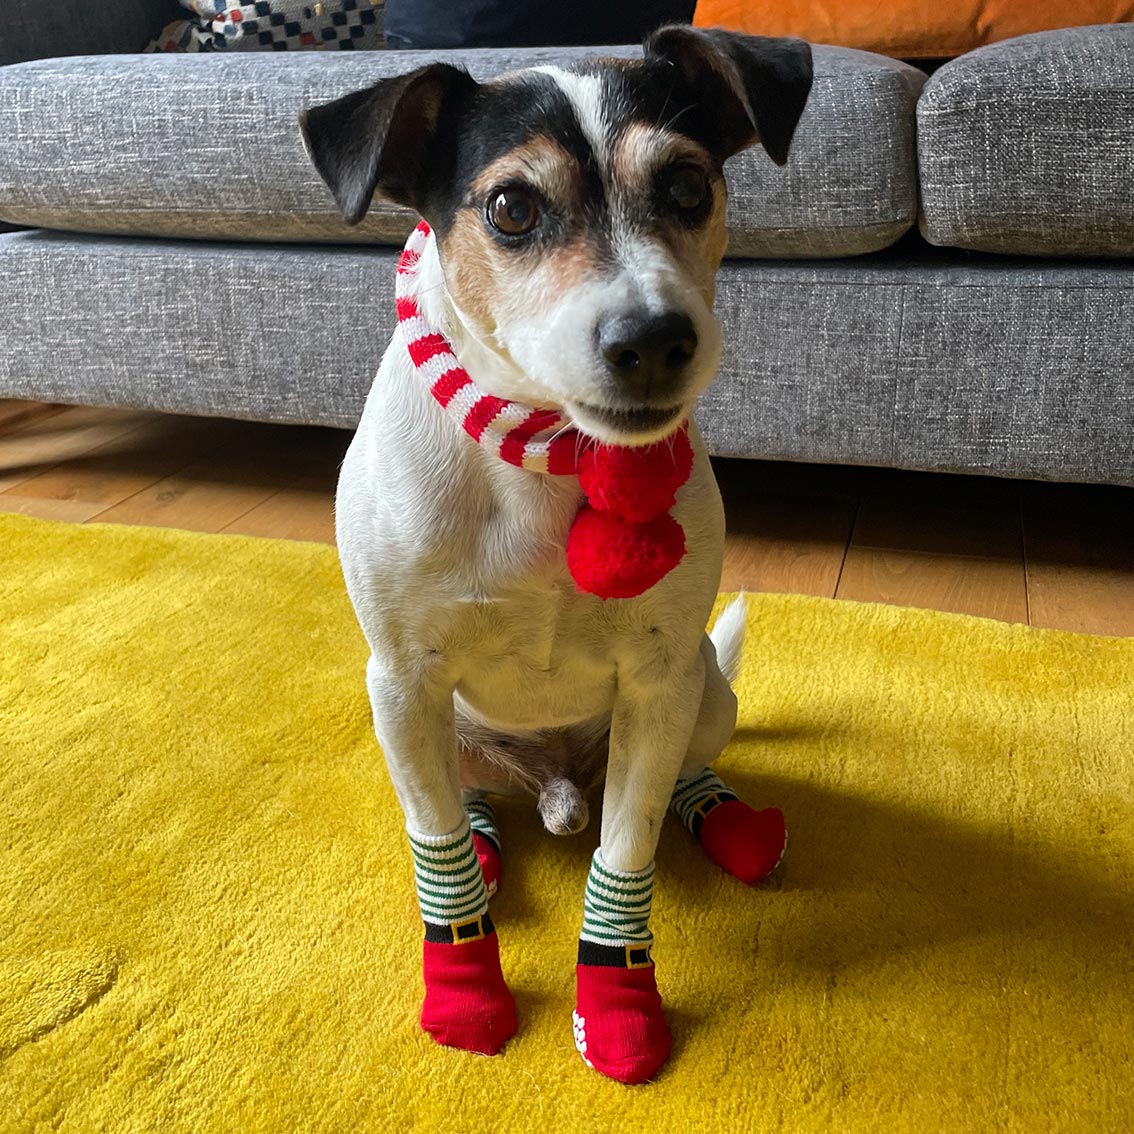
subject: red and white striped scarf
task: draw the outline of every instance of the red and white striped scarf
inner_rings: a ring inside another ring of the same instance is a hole
[[[507,463],[532,471],[561,475],[577,474],[579,453],[588,442],[568,420],[555,410],[535,408],[486,393],[478,387],[460,364],[446,338],[426,322],[417,303],[414,286],[420,259],[432,234],[429,225],[423,220],[409,237],[397,268],[396,283],[397,318],[412,362],[439,405],[474,440]]]
[[[680,563],[686,552],[684,531],[669,511],[675,504],[677,490],[690,478],[694,460],[686,423],[667,440],[640,447],[597,445],[556,410],[532,407],[486,393],[477,386],[459,362],[445,336],[427,323],[417,302],[414,286],[421,257],[432,234],[424,220],[411,234],[397,268],[396,301],[399,326],[412,363],[442,409],[479,445],[513,466],[535,472],[578,476],[585,498],[570,528],[565,550],[568,567],[579,590],[605,598],[632,598],[650,588]]]

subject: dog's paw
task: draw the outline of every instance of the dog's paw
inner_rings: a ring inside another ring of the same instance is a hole
[[[705,851],[720,867],[750,886],[768,876],[781,862],[787,847],[787,834],[783,812],[773,807],[757,811],[742,801],[734,799],[717,805],[707,815],[700,830],[699,839]]]
[[[577,968],[577,1007],[573,1013],[573,1030],[575,1046],[588,1066],[613,1079],[628,1084],[641,1084],[654,1076],[671,1052],[672,1038],[663,1014],[653,966],[631,969],[580,964]]]
[[[478,940],[453,944],[424,941],[423,969],[426,991],[421,1013],[421,1025],[439,1044],[488,1055],[495,1055],[516,1030],[517,1024],[514,1000],[502,976],[497,935],[493,932]]]

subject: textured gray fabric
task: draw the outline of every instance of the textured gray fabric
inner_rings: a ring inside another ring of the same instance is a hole
[[[926,86],[917,109],[922,211],[921,230],[935,244],[999,252],[1057,255],[1134,255],[1134,24],[1060,30],[1017,38],[977,50],[940,68]]]
[[[224,239],[401,243],[414,221],[408,212],[380,203],[357,230],[343,223],[303,151],[295,119],[301,109],[439,58],[466,65],[479,78],[519,67],[602,53],[634,54],[637,48],[583,49],[548,48],[437,53],[318,53],[124,57],[34,62],[0,72],[0,220],[77,231]],[[731,161],[730,253],[739,256],[848,256],[885,247],[914,224],[916,213],[913,113],[924,74],[881,57],[840,48],[817,48],[815,86],[786,169],[779,168],[757,147]]]
[[[183,13],[176,0],[116,0],[112,4],[90,0],[3,0],[0,22],[0,66],[41,58],[117,52],[139,52],[171,20]]]
[[[720,376],[700,405],[698,415],[712,451],[721,454],[1134,484],[1134,272],[1113,262],[1069,263],[932,255],[911,259],[892,253],[853,262],[730,261],[722,270],[717,302],[728,344]],[[393,250],[185,243],[25,232],[0,237],[0,396],[134,406],[258,419],[353,426],[393,325]]]

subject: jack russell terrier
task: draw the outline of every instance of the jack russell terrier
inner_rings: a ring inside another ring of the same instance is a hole
[[[665,814],[671,807],[716,863],[750,884],[774,869],[786,846],[782,813],[741,803],[709,767],[734,734],[737,706],[731,687],[745,627],[739,600],[705,633],[720,581],[725,519],[711,464],[689,412],[717,369],[723,337],[712,312],[716,274],[726,246],[724,160],[757,141],[782,166],[811,88],[811,52],[807,43],[669,26],[647,38],[641,59],[601,59],[521,70],[484,83],[440,62],[306,111],[300,121],[306,149],[348,223],[359,223],[376,193],[423,216],[397,268],[398,322],[342,468],[336,503],[338,547],[350,596],[371,651],[366,674],[375,727],[406,822],[425,931],[422,1027],[442,1044],[493,1055],[517,1028],[488,905],[500,874],[499,839],[486,793],[531,792],[547,829],[562,835],[586,826],[586,790],[605,776],[600,842],[586,879],[573,1037],[587,1064],[624,1083],[644,1082],[663,1064],[672,1046],[656,985],[649,926],[655,851]]]

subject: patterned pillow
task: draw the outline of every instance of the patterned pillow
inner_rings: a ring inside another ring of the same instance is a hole
[[[194,14],[195,18],[176,21],[166,26],[159,37],[145,49],[151,52],[205,52],[237,50],[375,49],[383,48],[383,0],[262,0],[250,3],[239,3],[234,0],[180,0],[182,6]]]

